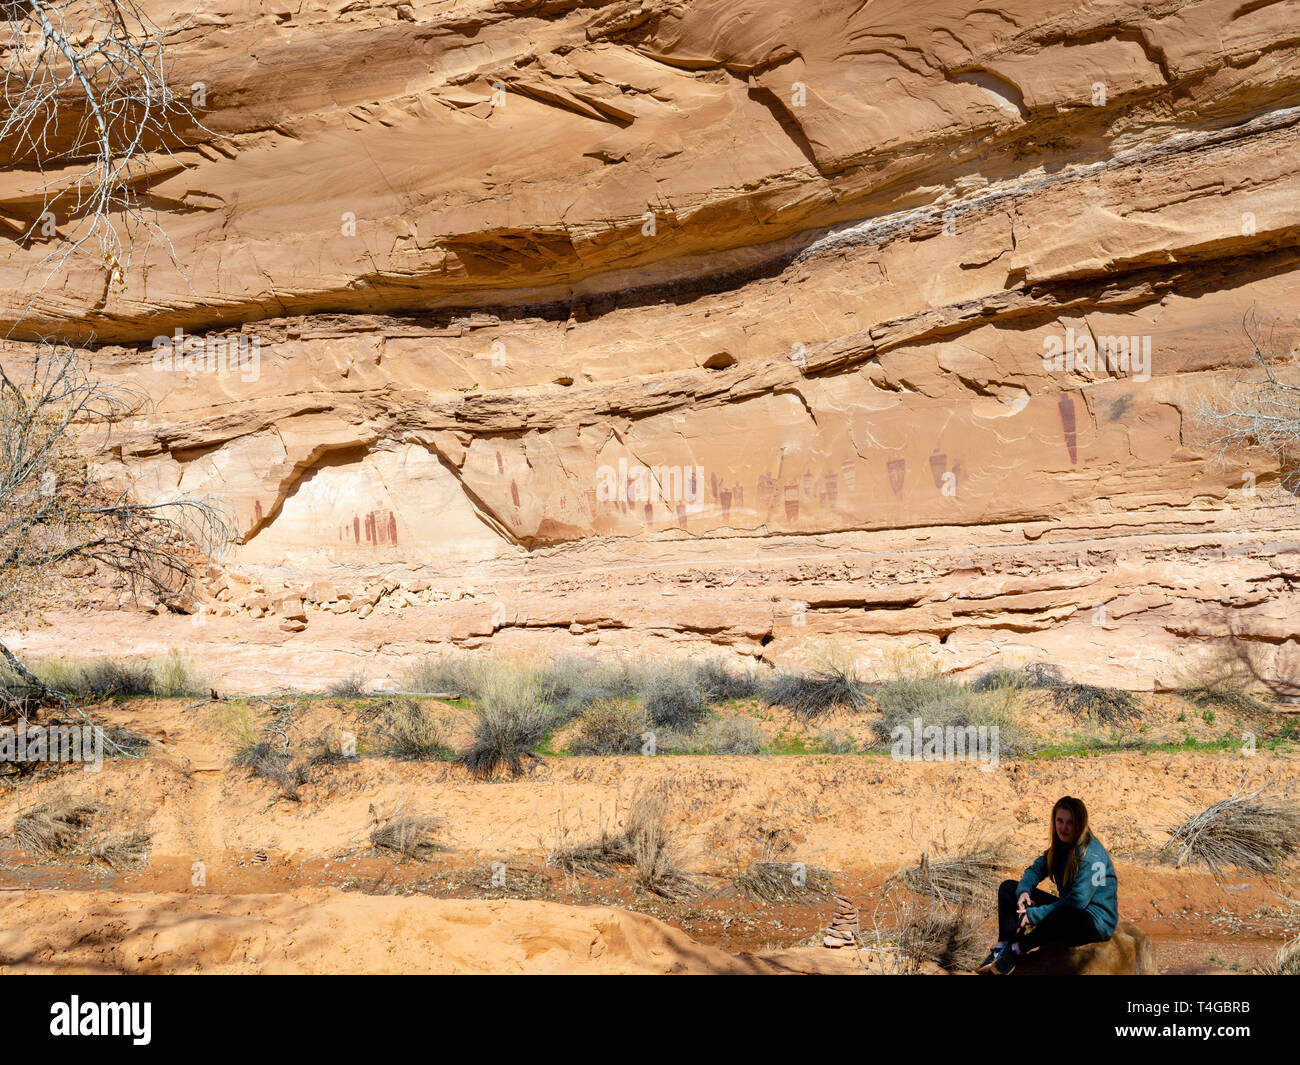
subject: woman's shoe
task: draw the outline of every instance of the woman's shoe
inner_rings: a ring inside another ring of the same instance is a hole
[[[996,975],[1010,975],[1014,969],[1019,956],[1011,943],[1007,943],[998,954],[991,967],[991,972]]]
[[[989,973],[992,969],[1001,949],[1002,948],[996,947],[991,948],[987,956],[981,964],[976,968],[975,972],[981,974]]]

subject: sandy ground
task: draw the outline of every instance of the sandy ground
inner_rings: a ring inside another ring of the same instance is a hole
[[[759,974],[852,971],[861,967],[852,951],[792,950],[762,956],[736,955],[698,942],[672,926],[648,916],[612,908],[510,900],[491,901],[377,897],[320,889],[259,895],[12,891],[0,895],[0,972],[369,974],[566,973],[609,974]]]
[[[684,972],[867,971],[856,953],[815,947],[831,915],[831,901],[757,905],[740,894],[734,878],[756,859],[779,858],[831,871],[834,887],[861,905],[867,923],[887,878],[929,853],[949,851],[982,834],[1009,840],[1008,875],[1016,875],[1044,845],[1046,813],[1061,794],[1085,795],[1098,833],[1117,863],[1122,915],[1149,931],[1164,971],[1242,970],[1260,964],[1300,928],[1300,893],[1293,878],[1176,869],[1155,858],[1171,824],[1234,792],[1266,786],[1294,795],[1300,788],[1300,755],[1272,753],[1129,753],[1002,762],[994,772],[972,763],[900,763],[882,755],[679,756],[548,759],[519,780],[476,781],[460,765],[373,758],[317,768],[295,802],[229,761],[233,748],[222,703],[185,710],[185,701],[137,700],[98,711],[156,741],[145,758],[106,760],[102,772],[45,771],[0,792],[0,833],[24,810],[65,797],[102,802],[105,831],[148,831],[152,842],[147,866],[114,871],[83,857],[42,858],[0,841],[0,971],[225,972]],[[564,878],[546,864],[551,852],[619,826],[637,790],[666,787],[686,867],[699,877],[700,894],[679,903],[639,894],[630,882]],[[393,858],[370,848],[369,835],[376,822],[398,811],[435,816],[443,850],[426,863]],[[494,862],[508,871],[504,888],[489,879]]]

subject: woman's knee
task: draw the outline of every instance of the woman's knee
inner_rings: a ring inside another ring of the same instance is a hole
[[[999,897],[1015,897],[1018,885],[1018,881],[1011,879],[1002,881],[999,887]]]

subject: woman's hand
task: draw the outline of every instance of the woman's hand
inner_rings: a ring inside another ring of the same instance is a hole
[[[1029,924],[1027,913],[1028,908],[1032,900],[1030,894],[1026,892],[1021,894],[1018,899],[1018,904],[1017,911],[1020,915],[1021,919],[1019,925],[1020,928],[1026,928]]]

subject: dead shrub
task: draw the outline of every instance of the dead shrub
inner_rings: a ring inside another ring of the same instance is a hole
[[[1300,975],[1300,936],[1286,943],[1280,948],[1272,964],[1261,971],[1265,975]]]
[[[446,725],[443,720],[433,715],[425,705],[410,698],[388,702],[378,716],[377,730],[384,743],[384,753],[407,760],[450,760],[455,757],[448,744]]]
[[[751,666],[733,670],[728,662],[718,657],[693,666],[697,685],[705,701],[711,704],[762,697],[765,685],[764,678]]]
[[[922,962],[931,962],[948,971],[973,971],[982,959],[984,940],[966,908],[937,905],[931,905],[920,909],[901,931],[899,939],[900,948],[918,964]]]
[[[427,861],[436,853],[447,849],[436,838],[435,834],[440,826],[440,819],[427,815],[415,815],[399,810],[375,827],[370,834],[370,843],[375,849],[391,851],[411,860]]]
[[[649,721],[655,729],[690,734],[707,715],[708,705],[694,667],[688,663],[674,661],[655,664],[646,671],[644,683],[644,703]]]
[[[1005,836],[990,838],[986,830],[978,829],[971,841],[961,849],[932,858],[928,852],[923,854],[919,864],[903,871],[898,877],[899,883],[918,894],[929,895],[944,903],[959,906],[991,906],[1000,877],[1000,871],[1005,867],[1009,854],[1008,840]]]
[[[602,832],[598,840],[553,852],[548,862],[573,875],[613,876],[621,869],[634,869],[636,883],[641,890],[671,900],[693,894],[697,888],[696,880],[681,867],[681,851],[674,831],[668,827],[668,803],[659,791],[637,791],[630,801],[623,831],[616,834]]]
[[[326,694],[333,698],[356,699],[363,698],[368,694],[367,687],[367,680],[364,670],[357,669],[329,684],[326,689]]]
[[[782,706],[804,721],[811,721],[837,710],[860,711],[867,707],[866,686],[857,676],[852,666],[829,660],[810,673],[780,672],[766,685],[765,704]]]
[[[74,853],[82,844],[84,835],[103,811],[102,803],[63,798],[36,807],[19,815],[7,836],[21,848],[44,855],[57,856]]]
[[[1249,793],[1231,796],[1188,818],[1170,830],[1171,838],[1160,851],[1161,857],[1181,867],[1194,863],[1206,864],[1216,875],[1229,866],[1263,872],[1273,872],[1300,848],[1300,809],[1293,803],[1265,795],[1261,789]]]
[[[1106,688],[1072,682],[1064,682],[1047,689],[1057,710],[1078,717],[1085,716],[1107,725],[1119,725],[1141,718],[1141,712],[1131,693],[1120,689]]]
[[[255,777],[266,780],[277,787],[284,798],[294,802],[302,801],[299,788],[309,782],[310,768],[306,763],[294,765],[288,752],[278,749],[269,741],[259,741],[243,748],[234,756],[233,765],[249,768]]]
[[[127,833],[105,837],[95,842],[90,849],[90,857],[107,865],[115,871],[139,868],[148,863],[151,845],[151,834],[141,829]]]
[[[797,902],[813,902],[827,897],[832,891],[832,879],[830,871],[798,862],[772,861],[758,861],[751,864],[737,879],[737,884],[751,901],[770,904]]]
[[[895,975],[919,974],[926,963],[932,963],[947,971],[972,971],[982,958],[983,941],[979,928],[966,908],[943,903],[931,898],[922,900],[901,896],[888,884],[872,913],[869,926],[859,935],[865,941],[869,966],[881,973]]]
[[[598,697],[579,712],[577,734],[570,744],[570,752],[575,755],[613,755],[636,754],[641,748],[643,734],[650,725],[645,710],[635,700],[628,698],[604,699]]]

